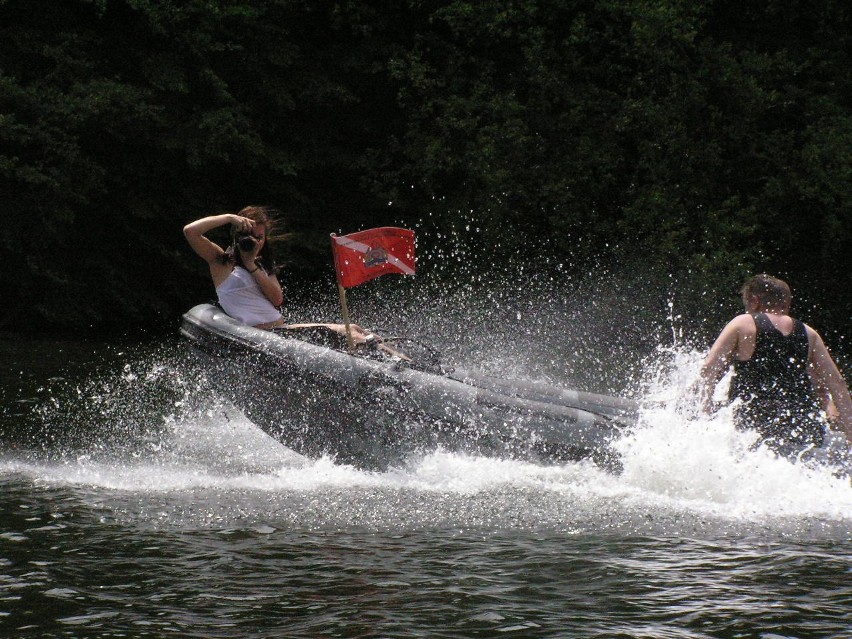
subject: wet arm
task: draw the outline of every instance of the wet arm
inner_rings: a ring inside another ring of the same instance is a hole
[[[186,225],[183,230],[186,238],[193,250],[208,263],[214,262],[224,253],[223,249],[209,239],[204,234],[213,229],[230,224],[240,225],[245,219],[233,214],[222,214],[203,218]]]
[[[739,334],[736,323],[732,320],[723,330],[712,346],[705,360],[701,370],[699,384],[700,397],[705,412],[710,412],[713,395],[717,385],[727,370],[738,348]]]
[[[283,292],[279,281],[274,273],[267,274],[263,268],[257,267],[257,270],[251,273],[266,298],[275,306],[280,306],[283,302]]]
[[[852,398],[846,383],[820,336],[816,334],[811,352],[810,365],[810,370],[815,386],[825,398],[826,402],[826,411],[830,413],[832,403],[836,413],[836,424],[845,434],[848,440],[852,445]],[[827,390],[828,397],[824,396]]]

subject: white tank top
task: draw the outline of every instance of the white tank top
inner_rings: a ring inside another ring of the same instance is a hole
[[[218,300],[225,312],[232,317],[248,325],[253,326],[275,322],[283,317],[280,313],[265,296],[251,273],[239,266],[235,266],[231,273],[216,289]]]

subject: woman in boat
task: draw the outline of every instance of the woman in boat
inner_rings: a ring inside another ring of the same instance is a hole
[[[247,206],[235,215],[229,213],[201,218],[184,226],[184,234],[193,250],[208,263],[220,306],[230,316],[250,326],[263,329],[284,328],[295,331],[319,327],[345,337],[346,331],[344,324],[321,323],[286,325],[278,308],[283,302],[282,287],[276,275],[267,237],[273,229],[275,211],[267,207]],[[404,359],[409,359],[393,349],[381,344],[381,337],[372,334],[355,324],[350,324],[354,344],[358,346],[378,344],[380,350]],[[208,239],[205,234],[212,230],[227,225],[231,226],[231,245],[226,249]]]
[[[264,329],[284,326],[284,321],[278,308],[283,302],[282,288],[275,272],[267,237],[274,225],[273,209],[260,206],[247,206],[235,215],[229,213],[201,218],[184,226],[184,235],[194,251],[207,262],[220,305],[227,314],[248,325]],[[207,238],[205,234],[212,230],[227,225],[231,227],[231,245],[226,249]]]

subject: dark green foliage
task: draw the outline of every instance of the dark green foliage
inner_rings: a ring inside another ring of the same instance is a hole
[[[852,305],[846,258],[852,248],[852,9],[847,2],[684,0],[492,0],[407,2],[274,0],[156,2],[152,0],[8,0],[0,3],[0,182],[4,214],[0,327],[64,325],[100,328],[173,323],[182,309],[213,294],[202,265],[183,243],[180,228],[193,218],[260,202],[279,206],[297,237],[286,250],[290,282],[328,277],[328,233],[427,219],[440,230],[470,225],[481,230],[475,247],[488,246],[488,257],[532,250],[547,253],[581,271],[601,264],[621,267],[677,290],[683,312],[722,318],[734,310],[738,281],[753,270],[786,276],[814,310],[810,319],[847,331]]]

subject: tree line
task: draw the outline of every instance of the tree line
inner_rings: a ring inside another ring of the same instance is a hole
[[[177,315],[211,291],[203,265],[189,253],[179,229],[191,219],[256,203],[278,205],[293,236],[285,248],[289,280],[302,283],[329,276],[328,233],[425,220],[438,231],[471,226],[469,256],[486,268],[494,255],[534,251],[565,258],[578,272],[606,262],[661,282],[675,278],[684,312],[730,314],[740,279],[757,270],[784,276],[803,295],[812,319],[840,332],[848,330],[852,307],[847,256],[852,248],[852,6],[844,0],[399,0],[186,0],[177,4],[148,0],[0,0],[0,186],[3,206],[0,329],[60,327],[99,330],[173,325]]]

